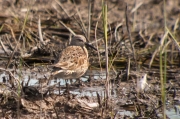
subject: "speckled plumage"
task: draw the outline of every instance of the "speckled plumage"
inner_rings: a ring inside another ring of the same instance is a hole
[[[54,71],[53,69],[52,75],[58,78],[68,79],[77,78],[81,77],[87,70],[89,65],[88,56],[88,52],[86,48],[85,49],[85,44],[84,44],[86,41],[85,37],[80,35],[76,35],[72,40],[70,46],[66,47],[62,52],[59,61],[54,66]]]

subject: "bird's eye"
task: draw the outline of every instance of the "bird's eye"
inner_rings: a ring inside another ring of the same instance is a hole
[[[81,39],[77,39],[81,42],[83,42],[83,40]]]

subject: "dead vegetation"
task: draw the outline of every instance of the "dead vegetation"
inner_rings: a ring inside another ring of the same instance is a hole
[[[0,29],[0,55],[1,71],[6,73],[9,77],[3,77],[0,83],[0,101],[1,99],[0,117],[9,118],[99,118],[128,118],[129,116],[120,115],[119,110],[123,109],[135,111],[134,118],[142,117],[153,118],[158,118],[162,112],[161,108],[162,106],[160,89],[159,68],[160,56],[159,58],[160,46],[167,52],[167,79],[166,92],[167,100],[173,103],[179,102],[179,68],[180,64],[179,59],[180,20],[180,2],[176,0],[167,1],[166,14],[167,26],[171,32],[165,32],[164,29],[163,5],[163,1],[159,0],[145,0],[147,1],[136,0],[136,3],[131,0],[122,1],[118,0],[108,0],[108,38],[109,68],[112,72],[110,75],[112,87],[112,98],[107,107],[104,97],[97,93],[96,99],[89,99],[90,97],[82,96],[82,97],[69,93],[69,88],[80,88],[86,86],[90,87],[95,86],[104,86],[105,80],[93,80],[93,74],[90,70],[103,70],[105,67],[105,54],[103,36],[102,15],[102,6],[101,1],[95,0],[74,0],[75,4],[72,0],[43,0],[29,1],[17,0],[13,2],[9,0],[4,0],[0,2]],[[89,51],[91,65],[87,74],[90,78],[82,85],[74,85],[64,87],[57,85],[46,88],[45,92],[40,92],[41,88],[41,83],[37,86],[30,86],[23,81],[23,76],[15,77],[15,74],[24,75],[18,72],[19,69],[24,70],[29,69],[36,74],[43,72],[43,68],[35,68],[42,66],[46,67],[45,69],[50,70],[45,66],[55,63],[62,49],[68,45],[70,33],[70,28],[74,33],[84,35],[90,43],[97,47],[99,52]],[[147,74],[147,81],[149,85],[146,88],[145,93],[137,93],[136,88],[136,81],[141,78],[143,73]],[[132,39],[130,40],[129,34],[127,28],[125,11],[126,3],[128,7],[127,11],[128,23]],[[64,88],[63,92],[54,94],[52,90],[59,90]],[[165,37],[167,38],[167,42],[163,45]],[[89,18],[89,12],[92,12]],[[91,3],[91,10],[89,6]],[[134,58],[135,54],[136,60]]]

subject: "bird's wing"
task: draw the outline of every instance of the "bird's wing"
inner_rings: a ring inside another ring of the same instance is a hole
[[[69,62],[59,62],[53,66],[56,67],[63,69],[69,69],[71,66],[71,68],[77,66],[73,63]]]
[[[72,68],[72,70],[77,68],[79,64],[80,66],[83,62],[85,58],[86,59],[87,58],[85,53],[81,47],[77,46],[69,46],[63,50],[61,54],[61,56],[57,64],[53,65],[56,67],[60,67],[59,68],[71,70]]]

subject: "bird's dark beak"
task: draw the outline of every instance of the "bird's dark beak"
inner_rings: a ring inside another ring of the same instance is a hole
[[[97,49],[93,46],[87,43],[85,43],[86,46],[91,48],[97,51]]]

